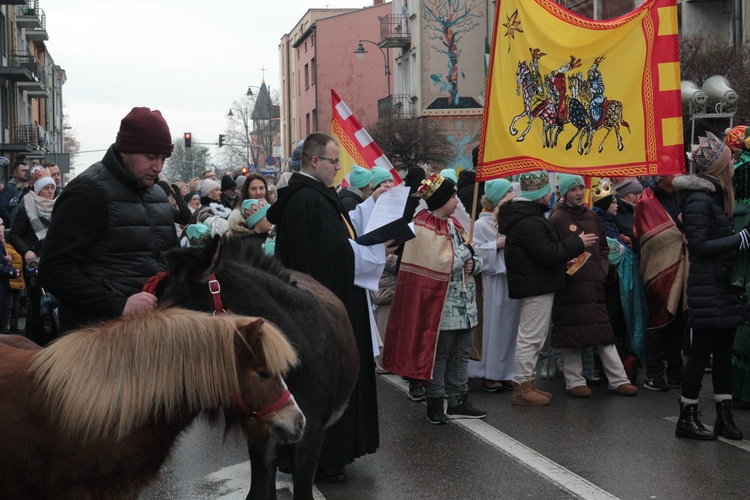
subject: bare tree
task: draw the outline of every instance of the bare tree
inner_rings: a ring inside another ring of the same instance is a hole
[[[174,149],[172,155],[166,160],[164,168],[164,173],[170,181],[174,181],[179,180],[186,181],[194,177],[201,177],[203,172],[210,169],[214,170],[215,167],[211,160],[210,150],[207,147],[195,145],[188,149],[184,148],[184,141],[182,136],[173,138]]]
[[[273,103],[268,110],[255,110],[259,94],[255,93],[233,101],[227,119],[227,127],[224,133],[224,145],[219,152],[220,162],[228,168],[238,169],[244,166],[256,165],[260,166],[266,161],[266,157],[273,155],[273,148],[278,145],[278,120],[268,119],[269,114],[273,118]],[[262,101],[271,103],[279,100],[277,95]]]
[[[74,130],[70,128],[66,128],[64,133],[63,140],[63,152],[69,154],[69,161],[70,165],[74,165],[78,154],[80,150],[80,143],[77,138]]]
[[[724,40],[703,34],[684,37],[680,39],[681,79],[691,81],[700,87],[707,78],[713,75],[722,75],[726,77],[739,97],[735,108],[736,114],[734,118],[734,124],[747,124],[750,117],[750,45],[746,43],[739,47],[733,47]],[[696,120],[695,131],[696,138],[700,135],[704,135],[706,131],[711,131],[721,136],[728,124],[726,119],[702,119]],[[685,147],[690,148],[691,122],[689,113],[685,112],[683,116],[683,125],[685,137]]]
[[[407,169],[417,166],[422,163],[433,164],[446,164],[452,154],[452,146],[441,130],[437,123],[421,118],[409,118],[405,119],[393,118],[386,118],[378,121],[373,127],[367,127],[372,137],[396,168]]]

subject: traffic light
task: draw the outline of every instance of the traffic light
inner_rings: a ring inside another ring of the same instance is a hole
[[[241,173],[243,176],[247,174],[248,172],[248,168],[246,167],[242,167],[241,169]]]
[[[189,132],[185,132],[184,135],[184,146],[186,149],[192,147],[192,134]]]
[[[225,135],[221,134],[219,136],[218,142],[218,146],[219,148],[223,146],[224,145],[224,141]]]

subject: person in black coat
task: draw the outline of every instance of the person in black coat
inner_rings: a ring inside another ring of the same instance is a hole
[[[598,243],[598,235],[581,233],[577,236],[560,242],[551,223],[544,216],[552,194],[547,171],[538,171],[521,175],[521,196],[500,208],[498,219],[498,232],[506,235],[505,257],[508,274],[509,298],[521,299],[520,320],[514,364],[515,373],[512,404],[523,406],[541,406],[550,404],[550,394],[535,387],[535,368],[540,350],[548,333],[555,291],[563,287],[565,283],[566,262],[582,254],[586,248]]]
[[[714,441],[720,435],[729,439],[741,440],[744,436],[734,423],[731,412],[732,380],[731,356],[736,326],[748,324],[748,308],[744,287],[733,286],[730,282],[731,273],[741,242],[749,237],[748,228],[743,229],[740,235],[735,234],[732,221],[734,198],[732,186],[733,165],[730,149],[710,132],[693,151],[694,175],[676,177],[672,183],[679,194],[682,214],[690,261],[687,285],[688,321],[693,330],[692,343],[688,360],[683,375],[679,417],[675,436]],[[699,420],[697,408],[702,379],[711,354],[713,355],[712,378],[717,416],[713,431],[706,429]]]
[[[354,165],[351,170],[349,176],[349,186],[341,189],[338,194],[344,208],[347,213],[355,209],[358,204],[363,202],[372,193],[372,180],[373,176],[371,170],[358,165]]]
[[[343,467],[363,455],[375,452],[379,445],[379,433],[374,358],[366,291],[355,284],[355,271],[358,277],[374,276],[375,281],[382,274],[386,255],[393,252],[382,244],[364,248],[354,242],[356,226],[343,206],[332,185],[339,169],[339,147],[331,136],[321,133],[312,133],[304,142],[301,155],[301,170],[292,174],[287,186],[279,190],[279,198],[267,211],[267,220],[277,226],[275,254],[286,267],[306,273],[331,290],[345,304],[359,351],[360,372],[354,392],[341,419],[328,429],[318,463],[317,481],[336,482],[346,479]],[[358,207],[372,206],[379,192]],[[365,252],[374,260],[367,262],[363,256]]]

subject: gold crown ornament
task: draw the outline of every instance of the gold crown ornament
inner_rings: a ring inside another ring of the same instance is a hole
[[[596,187],[592,189],[592,203],[596,203],[596,202],[609,196],[614,196],[615,192],[614,186],[610,180],[606,179],[601,179],[599,183]]]
[[[549,177],[547,171],[537,171],[524,174],[521,174],[520,179],[520,186],[522,191],[536,191],[543,188],[549,184]]]
[[[433,173],[429,178],[425,179],[421,182],[421,185],[418,189],[418,193],[421,198],[427,201],[440,187],[445,179],[443,176],[438,173]]]
[[[725,143],[710,132],[707,132],[706,137],[699,137],[699,144],[692,152],[692,159],[697,173],[705,172],[719,160],[727,147]]]

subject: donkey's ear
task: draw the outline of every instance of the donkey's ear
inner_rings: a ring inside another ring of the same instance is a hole
[[[218,264],[222,248],[221,238],[217,234],[196,258],[189,265],[185,276],[189,281],[203,284],[207,283],[211,274],[213,274]]]

